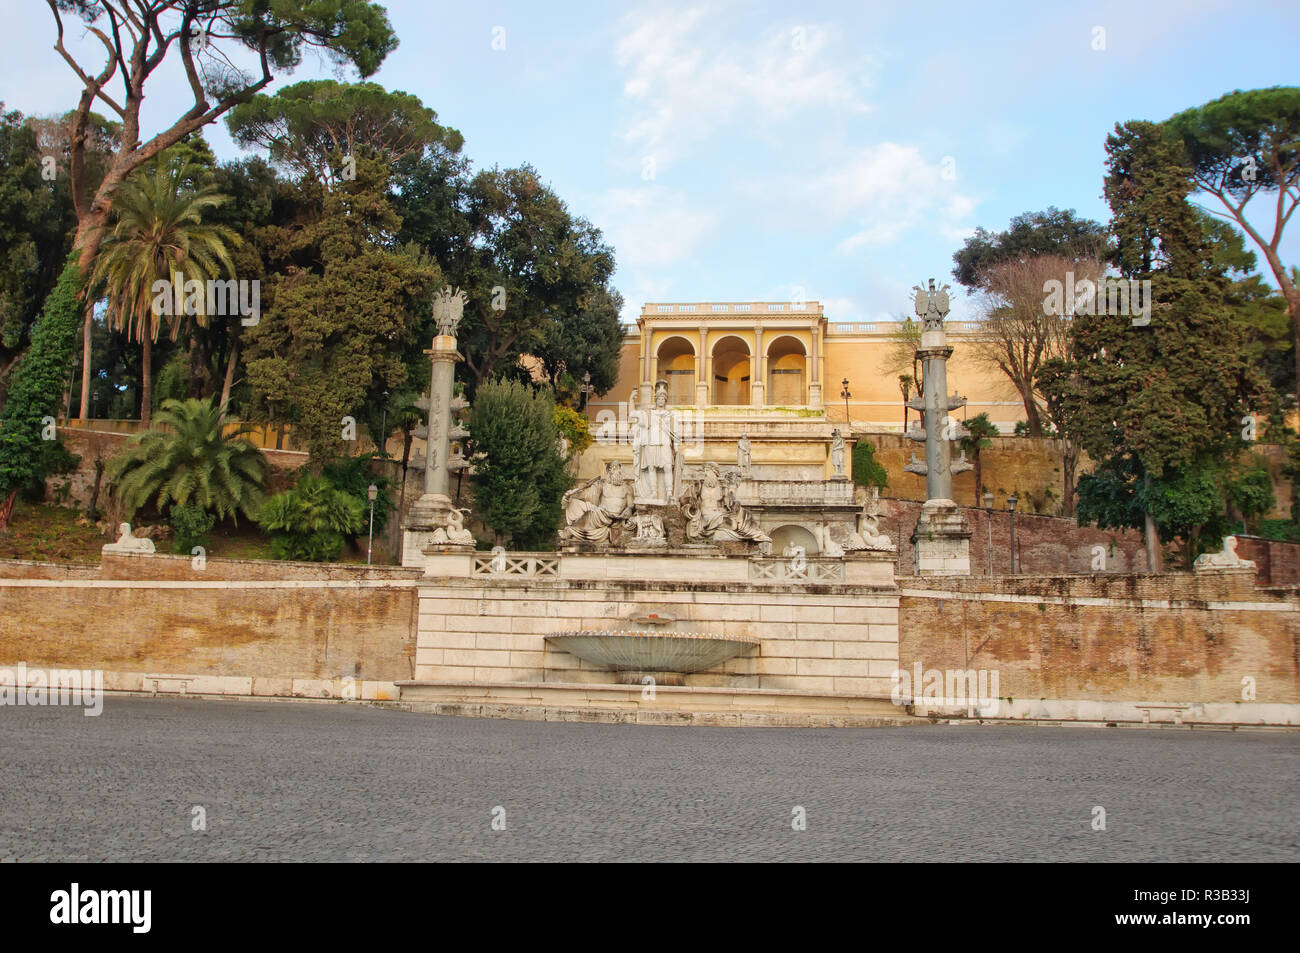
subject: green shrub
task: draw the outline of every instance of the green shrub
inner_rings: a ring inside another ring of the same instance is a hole
[[[173,552],[189,555],[195,546],[208,547],[208,534],[216,521],[216,517],[197,505],[173,505],[170,510],[169,521],[174,533]]]
[[[322,562],[337,560],[342,550],[345,535],[358,534],[364,524],[365,506],[351,494],[338,488],[322,477],[304,475],[293,489],[273,496],[263,507],[259,523],[271,534],[273,556],[278,559]]]
[[[395,503],[389,490],[393,482],[386,477],[375,474],[370,469],[371,463],[378,455],[374,453],[368,453],[357,456],[339,459],[322,468],[322,476],[338,489],[342,490],[360,501],[368,516],[369,510],[368,488],[372,483],[378,488],[374,506],[374,530],[376,535],[381,534],[394,507]]]
[[[853,449],[852,463],[853,479],[855,484],[865,486],[875,486],[883,488],[888,487],[888,478],[886,469],[874,456],[876,447],[871,442],[864,440],[858,440]]]

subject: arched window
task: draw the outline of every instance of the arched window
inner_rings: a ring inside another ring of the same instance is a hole
[[[712,384],[714,405],[748,405],[750,401],[750,349],[743,339],[733,336],[727,336],[720,339],[713,347],[713,379]]]
[[[779,337],[772,342],[767,351],[767,369],[766,404],[778,406],[799,406],[807,404],[806,389],[806,352],[801,340],[787,335]]]
[[[658,374],[668,382],[668,400],[671,405],[690,405],[695,403],[695,385],[696,375],[694,350],[689,341],[682,337],[674,336],[662,342],[657,352]]]

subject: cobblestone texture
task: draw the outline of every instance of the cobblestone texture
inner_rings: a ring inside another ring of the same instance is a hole
[[[1081,861],[1192,861],[1296,860],[1300,739],[1293,733],[953,726],[867,729],[676,728],[465,719],[383,710],[354,705],[109,698],[101,717],[87,719],[78,708],[2,708],[0,721],[0,860],[667,861],[676,860]],[[206,808],[207,832],[191,830],[192,807]],[[1107,811],[1107,831],[1091,830],[1094,805]],[[807,830],[790,829],[795,806],[806,809]],[[505,807],[506,831],[491,830],[492,811]]]

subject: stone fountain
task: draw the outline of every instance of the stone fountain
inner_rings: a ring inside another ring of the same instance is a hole
[[[548,643],[585,661],[618,672],[625,683],[640,684],[649,676],[658,685],[682,685],[684,675],[713,669],[759,645],[761,640],[752,636],[708,634],[673,630],[676,617],[666,612],[648,612],[629,618],[635,629],[561,631],[545,636]]]

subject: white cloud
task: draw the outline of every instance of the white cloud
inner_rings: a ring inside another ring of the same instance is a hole
[[[653,185],[638,189],[609,189],[596,200],[597,209],[595,218],[616,250],[619,265],[630,269],[647,268],[666,268],[687,259],[699,244],[715,228],[716,220],[712,211],[689,206],[680,192],[661,186]]]
[[[658,10],[626,16],[615,52],[618,64],[631,72],[622,89],[634,108],[624,127],[623,140],[663,165],[680,157],[701,141],[714,138],[731,126],[784,121],[812,110],[833,109],[858,113],[870,111],[861,94],[870,60],[832,50],[832,28],[818,24],[771,28],[759,37],[737,37],[729,33],[729,24],[713,15],[709,6],[697,6],[684,11]]]
[[[943,177],[941,161],[928,160],[916,146],[883,141],[875,145],[820,155],[817,169],[751,179],[739,187],[752,203],[762,203],[765,225],[776,230],[811,230],[824,235],[846,226],[851,230],[835,244],[838,252],[849,255],[864,248],[892,245],[922,229],[952,238],[968,235],[973,227],[968,221],[978,204],[977,198],[959,191],[957,183]]]

